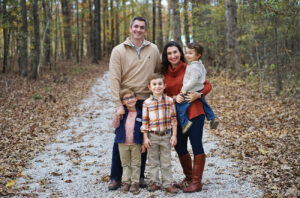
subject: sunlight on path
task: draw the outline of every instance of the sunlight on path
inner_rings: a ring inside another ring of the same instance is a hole
[[[119,191],[108,191],[108,183],[102,180],[101,178],[109,175],[111,159],[111,154],[114,138],[113,130],[111,124],[114,108],[111,98],[108,86],[108,72],[101,79],[100,77],[90,91],[89,96],[81,102],[80,109],[80,113],[71,119],[68,124],[68,129],[61,132],[59,134],[52,143],[45,147],[45,151],[32,160],[26,170],[22,173],[23,177],[19,178],[16,185],[17,188],[22,188],[23,190],[19,197],[27,196],[42,197],[49,197],[53,196],[74,198],[79,197],[133,197],[131,193],[125,195]],[[222,159],[209,153],[210,149],[218,150],[215,139],[206,131],[204,137],[204,146],[208,156],[203,179],[203,191],[190,194],[179,193],[175,197],[259,197],[263,193],[250,183],[246,179],[242,180],[238,178],[238,170],[235,164],[228,159]],[[172,152],[173,159],[172,160],[174,180],[178,180],[183,178],[182,171],[175,151]],[[140,194],[134,197],[167,197],[172,196],[161,191],[150,193],[143,188]]]

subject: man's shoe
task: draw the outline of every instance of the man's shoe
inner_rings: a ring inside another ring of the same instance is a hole
[[[146,183],[144,178],[140,178],[140,183],[139,184],[140,188],[146,188],[147,187],[147,183]]]
[[[130,188],[129,191],[134,194],[138,194],[140,191],[139,183],[133,183]]]
[[[217,118],[215,118],[211,120],[210,123],[210,128],[213,129],[217,129],[219,122]]]
[[[172,194],[177,194],[179,191],[177,188],[172,185],[164,189],[167,193],[168,192]]]
[[[111,180],[108,186],[108,189],[111,190],[117,190],[121,185],[121,181],[113,180]]]
[[[121,188],[121,192],[126,193],[129,191],[130,185],[129,183],[123,183],[122,187]]]
[[[183,127],[183,129],[182,133],[185,134],[190,128],[192,126],[192,122],[191,121],[187,121],[189,122]]]
[[[147,189],[149,192],[153,192],[160,189],[160,185],[159,187],[156,183],[152,183],[150,186],[149,185]]]

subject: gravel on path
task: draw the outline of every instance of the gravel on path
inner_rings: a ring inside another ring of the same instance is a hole
[[[111,97],[108,82],[109,75],[107,71],[103,77],[99,78],[90,91],[88,97],[81,102],[79,114],[70,119],[68,125],[68,129],[60,132],[50,144],[46,146],[45,151],[41,153],[32,160],[30,162],[27,169],[22,173],[22,177],[18,178],[15,187],[23,189],[17,197],[68,197],[73,198],[82,197],[86,198],[99,197],[139,197],[143,198],[152,197],[219,197],[238,197],[262,197],[263,192],[250,182],[250,178],[240,178],[237,165],[233,160],[229,158],[223,159],[213,153],[222,152],[217,145],[217,140],[206,129],[204,135],[204,147],[208,157],[206,163],[203,179],[203,191],[189,194],[180,192],[176,195],[172,195],[161,191],[157,191],[153,193],[149,193],[146,189],[142,189],[138,195],[134,195],[130,193],[124,194],[118,190],[114,191],[108,191],[108,182],[110,170],[112,148],[114,139],[113,129],[111,124],[114,111],[114,105],[111,101]],[[182,170],[176,153],[173,148],[172,153],[172,168],[174,182],[183,179]],[[146,168],[146,177],[147,175],[147,166]]]

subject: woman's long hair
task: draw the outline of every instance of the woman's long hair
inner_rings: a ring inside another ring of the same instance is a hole
[[[174,41],[171,41],[167,43],[164,47],[162,55],[162,74],[164,74],[168,71],[168,67],[170,64],[170,62],[168,60],[167,50],[169,47],[173,47],[173,46],[177,47],[181,55],[180,60],[186,63],[186,61],[184,57],[183,49],[182,48],[178,43]]]

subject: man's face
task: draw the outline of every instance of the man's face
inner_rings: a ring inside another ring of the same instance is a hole
[[[129,29],[131,36],[132,39],[141,40],[145,39],[144,38],[144,34],[145,35],[147,31],[146,29],[146,25],[144,21],[136,20],[135,20],[132,25],[133,26],[129,28]]]

